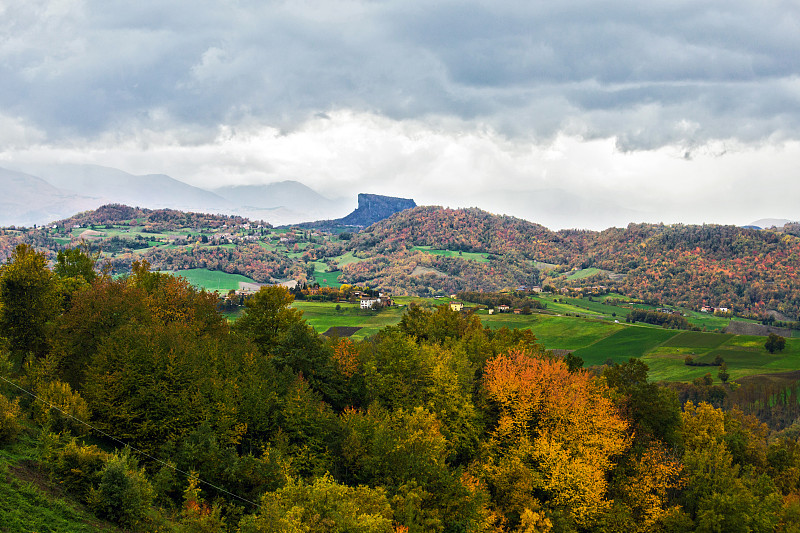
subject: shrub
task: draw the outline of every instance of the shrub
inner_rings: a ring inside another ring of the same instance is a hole
[[[222,516],[221,508],[218,504],[208,505],[202,497],[199,487],[199,481],[194,473],[189,478],[189,485],[184,493],[184,505],[180,530],[183,533],[213,533],[225,530],[225,520]]]
[[[91,490],[99,483],[101,473],[110,454],[93,445],[79,444],[74,437],[68,438],[60,434],[46,433],[41,437],[42,444],[39,458],[40,462],[53,478],[61,484],[71,493],[79,497],[82,501],[86,501]]]
[[[76,435],[83,435],[88,431],[88,427],[77,420],[86,421],[89,417],[89,409],[87,403],[78,392],[72,390],[69,384],[58,381],[54,381],[40,385],[37,389],[37,395],[42,401],[35,402],[32,409],[34,420],[48,431],[59,433],[67,431]]]
[[[18,399],[11,401],[0,393],[0,443],[5,442],[10,442],[14,440],[20,431],[20,420],[21,412]]]
[[[121,453],[116,453],[109,458],[102,469],[98,486],[90,491],[88,502],[91,509],[99,516],[128,528],[136,529],[143,525],[149,511],[153,498],[153,489],[143,470],[138,468],[138,462],[130,456],[128,448]]]

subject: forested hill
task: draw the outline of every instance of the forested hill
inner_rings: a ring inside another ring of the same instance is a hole
[[[66,219],[55,222],[54,225],[70,227],[75,226],[88,227],[88,226],[127,223],[134,225],[142,225],[158,230],[172,230],[181,228],[206,229],[250,223],[249,218],[233,215],[221,215],[181,211],[173,209],[152,209],[133,207],[121,204],[107,204],[96,209],[79,213]],[[269,226],[266,222],[259,221],[258,224]]]
[[[431,206],[419,206],[399,213],[370,227],[352,240],[352,248],[356,250],[368,250],[374,246],[386,250],[400,250],[408,245],[433,247],[466,252],[485,252],[495,254],[519,253],[527,257],[558,259],[565,262],[579,251],[570,243],[564,242],[560,236],[543,226],[510,216],[498,216],[476,208],[454,209]]]
[[[427,206],[405,211],[369,227],[350,242],[350,249],[372,257],[382,268],[369,272],[378,280],[391,280],[390,273],[401,265],[403,261],[377,261],[375,255],[388,255],[401,259],[417,246],[465,252],[493,254],[495,260],[533,260],[556,265],[556,273],[591,267],[624,275],[624,279],[610,280],[600,273],[593,277],[569,280],[567,276],[552,277],[548,280],[558,286],[579,283],[610,284],[627,294],[656,301],[698,308],[704,305],[729,308],[739,313],[762,314],[770,309],[795,317],[800,316],[800,285],[797,280],[800,263],[800,238],[784,233],[731,226],[695,225],[631,224],[625,228],[611,228],[600,232],[577,230],[551,231],[540,225],[512,217],[494,215],[478,209],[448,209]],[[351,264],[344,271],[368,282],[364,264]]]

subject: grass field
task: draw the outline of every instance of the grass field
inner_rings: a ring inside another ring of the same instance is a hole
[[[573,272],[567,276],[567,279],[574,280],[586,278],[596,274],[606,272],[606,271],[593,267],[583,269]]]
[[[400,308],[389,308],[378,311],[366,310],[361,310],[359,304],[341,303],[338,312],[335,304],[328,302],[295,301],[291,304],[293,308],[303,311],[303,318],[319,333],[323,333],[333,326],[356,326],[362,328],[353,335],[353,339],[361,339],[373,335],[386,326],[398,324],[404,311]]]
[[[411,249],[435,255],[447,257],[457,257],[462,259],[478,261],[479,262],[489,263],[488,254],[484,253],[464,252],[439,249],[435,249],[429,246],[416,246]]]
[[[348,252],[342,255],[333,257],[330,259],[334,261],[338,264],[339,268],[341,268],[347,265],[352,263],[356,263],[362,261],[363,259],[356,257],[352,252]]]
[[[731,339],[732,335],[685,331],[676,335],[663,344],[663,346],[670,347],[679,347],[703,349],[713,349],[718,347]]]
[[[577,349],[585,347],[615,333],[625,326],[602,321],[542,314],[516,315],[507,313],[495,315],[479,315],[483,323],[493,329],[504,327],[523,329],[529,328],[547,349]]]
[[[625,326],[619,331],[592,344],[576,351],[575,355],[581,357],[587,365],[601,364],[610,359],[615,362],[623,362],[632,357],[640,357],[673,337],[678,333],[674,330],[636,326]]]
[[[796,370],[800,369],[800,339],[787,339],[786,349],[779,354],[769,355],[764,348],[765,337],[673,330],[645,325],[619,324],[606,320],[538,313],[527,315],[501,314],[491,315],[482,310],[478,315],[484,325],[492,329],[505,327],[531,330],[539,342],[549,349],[570,349],[584,360],[586,366],[600,365],[609,360],[622,363],[632,357],[640,358],[650,366],[650,378],[655,381],[689,381],[710,372],[716,381],[718,366],[685,366],[685,357],[690,354],[697,362],[712,362],[718,353],[725,359],[732,380],[749,375]],[[378,313],[362,310],[355,304],[341,304],[338,312],[333,303],[296,301],[292,307],[303,310],[305,318],[320,334],[333,326],[351,326],[362,327],[352,338],[362,339],[374,334],[387,325],[398,324],[404,312],[404,307],[384,310]],[[413,303],[427,307],[434,307],[446,303],[446,299],[401,298],[397,300],[404,304]]]
[[[184,277],[192,285],[209,291],[226,292],[239,289],[239,282],[255,283],[251,278],[238,274],[233,274],[205,269],[191,269],[171,272],[174,275]]]
[[[337,278],[343,273],[339,270],[332,272],[326,272],[328,265],[324,262],[320,261],[316,261],[312,263],[315,269],[314,274],[314,281],[324,287],[333,287],[337,288],[342,285]]]

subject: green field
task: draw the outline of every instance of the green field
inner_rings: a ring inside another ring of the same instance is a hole
[[[336,279],[343,273],[339,270],[331,272],[326,272],[328,265],[324,262],[320,261],[316,261],[312,263],[314,266],[314,281],[324,287],[331,287],[338,288],[343,284]]]
[[[490,315],[483,309],[476,314],[485,326],[495,330],[504,327],[531,330],[539,342],[548,349],[570,349],[584,360],[586,366],[601,365],[607,361],[623,362],[632,357],[640,358],[648,364],[652,381],[689,381],[710,372],[716,381],[717,366],[685,366],[685,356],[690,355],[698,362],[712,362],[719,353],[725,360],[732,380],[754,374],[800,370],[800,339],[787,339],[786,349],[779,354],[769,355],[764,348],[765,337],[730,335],[714,333],[674,330],[640,324],[634,325],[582,317],[535,313],[529,315],[501,314]],[[403,307],[387,309],[378,312],[361,310],[357,304],[340,304],[340,311],[335,309],[336,303],[297,301],[291,305],[304,312],[304,317],[320,334],[333,326],[353,326],[362,328],[352,338],[362,339],[376,333],[385,326],[397,324],[405,311]],[[399,297],[398,301],[403,304],[413,303],[431,308],[446,303],[446,299]]]
[[[414,250],[426,253],[447,257],[457,257],[463,259],[476,261],[485,263],[489,261],[487,253],[482,253],[466,252],[447,250],[439,249],[435,249],[429,246],[416,246],[411,249]]]
[[[602,321],[542,314],[518,315],[503,313],[505,314],[487,315],[483,314],[479,315],[484,324],[493,329],[504,327],[522,329],[529,328],[547,349],[577,349],[585,347],[615,333],[625,327],[621,325]]]
[[[208,291],[225,292],[239,289],[239,282],[256,283],[251,278],[238,274],[233,274],[205,269],[189,269],[172,272],[169,272],[174,275],[186,278],[189,283],[194,286]]]
[[[676,335],[677,331],[639,326],[624,326],[621,330],[590,345],[576,351],[575,355],[581,357],[587,365],[602,364],[609,359],[615,362],[623,362],[632,357],[640,357]]]
[[[573,280],[583,279],[591,276],[596,274],[608,272],[594,267],[589,268],[583,269],[575,271],[569,274],[566,279]]]
[[[663,344],[663,346],[670,347],[681,347],[703,349],[713,349],[718,347],[731,339],[732,335],[686,331],[676,335]]]
[[[348,252],[342,255],[333,257],[330,259],[335,262],[341,268],[349,264],[359,262],[364,260],[357,257],[352,252]]]
[[[303,318],[319,333],[323,333],[333,326],[347,326],[362,327],[351,337],[355,339],[362,339],[376,333],[384,327],[397,324],[400,320],[404,311],[400,308],[389,308],[378,311],[366,310],[361,310],[359,304],[341,303],[338,312],[335,303],[325,302],[295,301],[290,307],[303,311]]]

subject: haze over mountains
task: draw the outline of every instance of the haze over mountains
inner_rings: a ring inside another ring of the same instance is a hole
[[[117,203],[154,209],[169,208],[185,211],[236,214],[278,225],[343,216],[353,209],[353,200],[331,200],[296,181],[286,181],[264,185],[224,187],[211,191],[189,185],[164,174],[134,175],[118,169],[93,165],[28,165],[23,169],[0,168],[0,183],[3,193],[0,203],[0,226],[16,225],[23,226],[41,225],[110,203]]]
[[[343,198],[332,199],[324,196],[300,182],[290,180],[258,185],[232,185],[211,189],[196,187],[164,174],[135,175],[119,169],[95,165],[53,164],[8,165],[0,170],[0,186],[4,194],[0,198],[0,225],[32,226],[44,224],[110,203],[117,203],[154,209],[169,208],[185,211],[242,215],[254,220],[264,220],[276,226],[315,221],[337,220],[344,217],[355,208],[355,193],[342,192]],[[484,205],[476,206],[499,213],[529,211],[533,214],[524,218],[551,228],[589,227],[580,223],[586,213],[592,213],[595,227],[625,226],[629,222],[649,221],[653,218],[646,213],[618,204],[614,198],[603,198],[556,189],[516,192],[499,189],[484,196]],[[756,221],[749,225],[763,228],[785,225],[790,219],[769,218]],[[458,203],[458,191],[453,190],[453,197],[439,203]]]

